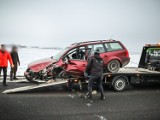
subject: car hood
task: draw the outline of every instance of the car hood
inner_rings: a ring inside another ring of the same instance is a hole
[[[44,69],[48,66],[52,64],[52,63],[56,63],[57,61],[51,57],[47,58],[41,59],[40,60],[34,61],[30,63],[29,62],[28,68],[30,68],[33,72],[37,72]]]

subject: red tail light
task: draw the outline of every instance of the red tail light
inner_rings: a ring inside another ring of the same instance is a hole
[[[127,49],[126,52],[126,57],[129,57],[129,53]]]

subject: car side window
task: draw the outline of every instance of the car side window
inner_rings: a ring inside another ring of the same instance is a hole
[[[85,47],[78,47],[76,51],[72,56],[73,59],[85,60]]]
[[[118,43],[107,43],[105,44],[107,51],[114,51],[119,50],[123,50],[123,47]]]
[[[65,55],[65,58],[73,60],[86,60],[87,59],[86,56],[86,50],[84,46],[80,47],[78,47],[71,50]]]
[[[88,45],[88,48],[92,49],[91,50],[91,54],[94,54],[95,51],[99,51],[101,53],[105,52],[105,50],[103,46],[103,44],[91,44],[93,45]]]
[[[73,59],[72,56],[72,55],[76,53],[76,49],[78,48],[75,48],[69,51],[68,52],[64,57],[65,60],[66,58],[69,59]]]

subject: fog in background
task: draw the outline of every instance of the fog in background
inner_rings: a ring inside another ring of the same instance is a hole
[[[110,38],[122,41],[123,44],[131,51],[140,52],[142,47],[146,43],[156,43],[160,42],[160,0],[0,0],[0,44],[4,43],[7,44],[18,44],[30,46],[51,47],[65,47],[73,43],[77,42],[93,40],[110,39]]]

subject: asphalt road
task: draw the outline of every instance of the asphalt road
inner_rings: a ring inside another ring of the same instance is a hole
[[[66,91],[63,87],[58,86],[29,91],[23,93],[5,94],[1,94],[4,90],[17,87],[28,85],[27,83],[8,83],[9,87],[3,87],[0,82],[0,120],[160,120],[160,85],[146,85],[133,87],[129,87],[126,91],[122,92],[115,92],[110,89],[105,87],[105,95],[107,99],[104,101],[99,100],[99,94],[94,95],[94,103],[89,103],[83,98],[79,98],[75,91],[73,92]],[[82,92],[85,93],[85,90]]]

